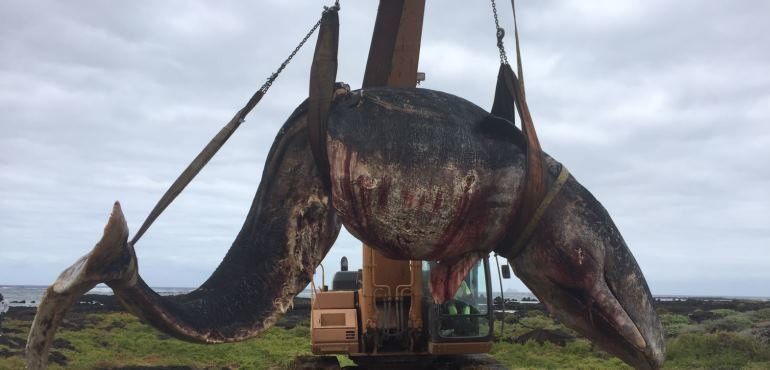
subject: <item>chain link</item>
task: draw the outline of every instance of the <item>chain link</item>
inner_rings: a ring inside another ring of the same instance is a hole
[[[279,75],[286,67],[315,31],[320,27],[323,17],[323,15],[313,26],[286,59],[282,63],[276,71],[272,73],[265,83],[261,86],[259,90],[262,94],[266,94],[268,90],[272,85]],[[334,6],[330,7],[324,7],[324,13],[331,11],[339,11],[340,9],[339,0],[336,0]]]
[[[506,53],[503,42],[503,39],[505,35],[505,30],[500,27],[499,22],[497,10],[495,0],[490,0],[491,2],[496,30],[497,44],[498,50],[499,48],[500,60],[501,64],[508,64],[508,61]]]

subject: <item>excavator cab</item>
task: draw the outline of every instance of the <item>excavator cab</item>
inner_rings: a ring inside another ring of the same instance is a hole
[[[454,297],[439,305],[432,302],[425,302],[429,305],[428,318],[430,337],[429,347],[433,347],[435,353],[438,344],[461,343],[465,344],[478,342],[491,343],[492,325],[492,316],[491,285],[488,258],[483,258],[472,268],[461,284]],[[423,297],[430,299],[430,292],[427,282],[430,275],[430,269],[436,263],[423,261]],[[486,352],[483,346],[472,351]]]
[[[358,362],[413,356],[486,353],[491,349],[493,337],[493,316],[490,271],[488,259],[483,257],[470,271],[453,297],[442,304],[434,303],[429,289],[430,272],[436,263],[425,261],[405,261],[388,259],[369,247],[363,246],[363,269],[356,271],[347,271],[347,259],[342,260],[340,272],[335,273],[332,283],[332,290],[314,292],[311,304],[311,345],[314,354],[346,354]]]

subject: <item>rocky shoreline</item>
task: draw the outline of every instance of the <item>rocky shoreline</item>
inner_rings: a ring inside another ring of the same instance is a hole
[[[656,308],[659,313],[686,315],[696,322],[713,319],[713,310],[729,309],[740,312],[752,311],[770,307],[770,302],[734,299],[687,298],[689,299],[661,300],[656,300]],[[85,322],[86,314],[97,313],[124,312],[124,308],[113,295],[89,294],[83,296],[71,307],[61,326],[68,329],[81,329]],[[296,297],[292,308],[277,322],[276,326],[289,329],[309,320],[310,308],[310,298]],[[538,311],[545,312],[544,306],[539,303],[526,303],[505,300],[506,317],[525,317],[529,311]],[[36,307],[18,306],[10,307],[5,319],[13,319],[32,323],[36,311]],[[503,318],[499,301],[495,308],[497,319]]]
[[[756,338],[759,345],[766,346],[770,344],[770,317],[757,319],[753,322],[744,323],[747,317],[759,317],[757,313],[765,312],[763,318],[770,312],[770,302],[733,299],[704,299],[677,299],[656,301],[656,308],[666,327],[667,337],[675,337],[690,330],[684,326],[700,325],[707,334],[722,331],[743,331],[745,335]],[[104,316],[125,311],[114,295],[91,294],[84,296],[73,305],[64,318],[61,328],[70,331],[79,331],[97,326]],[[0,338],[0,361],[16,356],[22,357],[26,341],[24,328],[31,324],[36,312],[36,307],[11,307],[3,322],[15,321],[13,327],[4,326],[3,334]],[[547,314],[542,304],[506,300],[506,313],[496,311],[496,331],[500,324],[498,320],[504,320],[506,327],[522,326],[526,328],[533,322],[546,320]],[[522,344],[531,341],[542,344],[546,342],[563,347],[568,343],[579,339],[572,333],[563,331],[553,326],[546,325],[526,332],[521,331],[496,338],[502,342]],[[284,329],[301,329],[309,326],[310,299],[297,297],[293,306],[275,325]],[[69,360],[65,355],[75,350],[75,346],[64,338],[59,337],[54,341],[48,362],[66,366]],[[123,321],[111,321],[109,325],[100,324],[101,330],[111,331],[122,329]],[[157,332],[157,338],[163,340],[171,337]],[[157,369],[166,367],[151,367]]]
[[[75,331],[81,330],[87,327],[90,314],[102,314],[126,311],[114,295],[87,294],[82,297],[70,308],[61,324],[60,328]],[[19,329],[3,327],[0,336],[0,358],[7,358],[13,356],[22,356],[27,341],[18,336],[23,332]],[[310,306],[310,299],[297,297],[294,302],[294,307],[290,310],[277,322],[276,326],[289,329],[309,320]],[[16,320],[31,324],[38,308],[29,306],[11,306],[3,321]],[[65,349],[74,349],[71,343],[64,339],[58,337],[52,344],[52,348],[49,355],[49,362],[65,366],[68,358],[58,350]],[[110,329],[119,329],[119,327],[107,328]],[[167,337],[164,333],[159,335]]]
[[[69,310],[61,326],[70,329],[75,329],[82,328],[86,314],[97,313],[124,312],[124,308],[113,295],[90,294],[86,294],[79,299]],[[294,301],[294,307],[287,312],[276,325],[285,328],[292,328],[301,322],[309,320],[310,304],[310,299],[297,297]],[[13,319],[23,321],[28,321],[31,323],[36,313],[37,308],[30,306],[12,306],[7,313],[5,319]]]

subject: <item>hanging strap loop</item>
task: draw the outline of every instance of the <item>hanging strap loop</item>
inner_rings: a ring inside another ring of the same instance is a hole
[[[516,216],[508,233],[514,239],[512,243],[501,246],[497,252],[509,259],[517,256],[525,246],[535,228],[539,223],[548,206],[559,192],[563,184],[569,177],[569,173],[563,165],[560,174],[556,181],[548,189],[547,184],[545,156],[540,145],[531,115],[527,104],[523,78],[523,71],[515,7],[515,1],[511,0],[514,22],[514,34],[516,46],[516,57],[518,77],[513,71],[507,61],[501,57],[501,61],[492,111],[491,113],[513,121],[517,112],[521,122],[521,128],[525,141],[526,170],[522,185],[522,193],[515,207]],[[496,24],[499,30],[495,1],[491,0]],[[506,54],[500,39],[497,44],[502,57]],[[505,239],[510,242],[510,237]]]
[[[324,185],[329,194],[331,194],[330,165],[329,165],[326,139],[329,113],[334,96],[335,82],[338,64],[337,60],[339,37],[339,27],[338,6],[325,9],[323,14],[310,73],[309,96],[307,120],[310,147]]]
[[[549,207],[559,194],[569,178],[570,174],[566,166],[562,165],[559,174],[554,182],[550,187],[547,194],[540,202],[537,208],[529,219],[522,231],[518,234],[514,243],[507,247],[499,251],[499,253],[506,255],[508,259],[515,259],[529,244],[536,228],[540,223]]]

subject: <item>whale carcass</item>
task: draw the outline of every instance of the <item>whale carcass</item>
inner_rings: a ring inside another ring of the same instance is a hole
[[[28,345],[29,367],[39,366],[68,302],[98,282],[106,282],[129,310],[163,332],[185,340],[206,343],[232,342],[252,338],[270,326],[287,310],[296,294],[308,285],[316,268],[333,244],[343,224],[355,237],[392,259],[435,260],[441,267],[430,282],[433,299],[440,302],[451,296],[470,265],[481,256],[495,251],[510,258],[516,274],[559,320],[638,368],[658,368],[662,362],[664,347],[661,326],[653,307],[653,300],[640,269],[605,209],[559,162],[545,154],[543,158],[545,184],[564,183],[539,218],[525,247],[510,251],[517,238],[511,226],[520,217],[527,172],[526,136],[511,122],[456,96],[426,89],[380,87],[352,91],[337,97],[330,108],[325,142],[330,172],[322,175],[314,159],[308,135],[307,102],[300,105],[281,128],[269,152],[259,186],[245,222],[219,267],[198,289],[180,296],[162,297],[149,288],[138,273],[138,265],[119,204],[115,204],[103,237],[93,250],[65,272],[49,290],[35,320]]]

